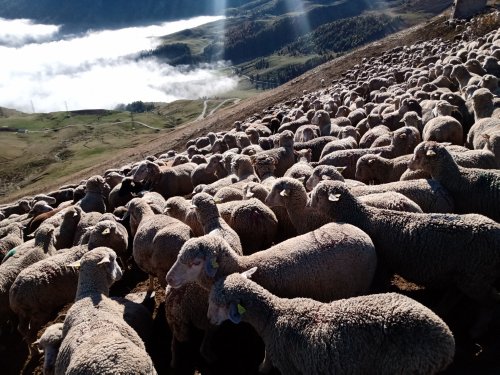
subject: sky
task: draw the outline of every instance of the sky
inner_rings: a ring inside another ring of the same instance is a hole
[[[158,37],[211,22],[223,18],[218,17],[202,17],[142,27],[133,27],[116,30],[90,31],[81,35],[59,35],[60,26],[35,24],[29,20],[0,20],[0,106],[17,109],[26,112],[45,112],[97,108],[113,109],[116,105],[130,103],[137,100],[169,102],[179,99],[196,99],[200,97],[216,95],[236,87],[236,79],[220,75],[216,70],[222,63],[191,69],[170,66],[152,59],[135,61],[134,57],[137,52],[154,48],[158,43]]]

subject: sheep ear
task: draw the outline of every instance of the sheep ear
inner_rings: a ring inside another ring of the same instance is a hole
[[[374,161],[373,159],[369,159],[367,163],[369,164],[367,165],[371,165],[375,162]]]
[[[329,194],[329,198],[328,196],[329,201],[335,202],[340,200],[340,198],[341,194]]]
[[[248,279],[251,279],[252,275],[257,271],[257,267],[253,267],[248,270],[241,273],[242,276]]]
[[[436,152],[432,150],[427,150],[426,155],[426,156],[431,157],[432,157],[436,156]]]
[[[305,179],[305,177],[303,176],[299,177],[296,179],[302,183],[304,183]]]
[[[105,228],[101,233],[103,235],[107,235],[111,233],[109,232],[111,232],[109,228]]]
[[[216,274],[219,267],[219,265],[215,257],[210,257],[205,263],[205,271],[208,277],[209,276],[210,278],[214,278]]]
[[[235,302],[231,302],[229,308],[229,318],[234,324],[238,324],[240,323],[242,318],[241,315],[245,313],[246,309],[240,304],[236,304]]]
[[[336,167],[336,169],[339,173],[343,173],[346,169],[348,167]]]
[[[97,263],[99,265],[110,263],[111,263],[109,256],[107,256],[109,255],[105,256],[102,260]]]
[[[289,189],[285,189],[280,192],[280,196],[285,197],[289,196]]]
[[[250,191],[247,191],[246,196],[248,198],[252,198],[254,195],[254,193]]]
[[[79,269],[81,264],[79,259],[78,261],[76,261],[68,265],[67,266],[67,267],[71,267],[74,268]]]

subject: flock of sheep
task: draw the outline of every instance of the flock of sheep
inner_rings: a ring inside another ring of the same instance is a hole
[[[500,12],[492,12],[467,24],[458,24],[463,30],[453,42],[436,39],[394,49],[378,57],[367,58],[330,85],[270,108],[236,123],[231,130],[190,140],[184,153],[172,151],[89,178],[83,182],[0,207],[0,335],[17,328],[34,356],[37,346],[45,352],[44,374],[156,374],[154,365],[144,343],[152,333],[152,314],[142,303],[144,295],[108,296],[111,285],[129,272],[145,272],[149,277],[147,297],[159,286],[166,288],[163,313],[172,333],[171,365],[177,373],[186,372],[185,344],[193,343],[207,363],[226,360],[217,353],[215,338],[222,322],[248,323],[264,344],[259,371],[288,374],[433,374],[445,370],[454,360],[457,339],[446,323],[459,313],[456,305],[466,297],[476,305],[475,313],[465,322],[464,330],[471,341],[481,338],[499,318],[500,234],[500,30],[475,38],[471,31],[480,22],[500,23]],[[394,274],[417,287],[436,292],[438,297],[426,306],[394,290]],[[64,306],[73,302],[62,323],[49,325]],[[204,332],[201,341],[193,332]]]

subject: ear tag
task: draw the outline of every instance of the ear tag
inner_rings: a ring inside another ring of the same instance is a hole
[[[334,201],[332,202],[339,201],[341,194],[330,194],[328,198],[329,200],[330,201]]]
[[[436,154],[433,150],[429,150],[426,152],[426,156],[432,157],[436,156]]]
[[[243,315],[247,311],[241,304],[237,304],[237,310],[240,315]]]
[[[219,267],[218,263],[216,259],[217,258],[212,258],[211,260],[211,264],[212,268],[216,269],[217,268]]]
[[[105,235],[110,234],[110,230],[111,229],[107,228],[102,231],[102,235]]]

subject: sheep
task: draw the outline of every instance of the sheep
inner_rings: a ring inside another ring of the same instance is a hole
[[[220,237],[206,236],[192,239],[183,246],[175,263],[167,275],[167,283],[172,287],[177,288],[187,283],[195,281],[208,291],[216,280],[235,272],[240,272],[252,267],[258,267],[258,271],[255,275],[255,280],[278,295],[284,297],[310,297],[324,302],[363,294],[367,292],[371,286],[377,262],[375,249],[369,237],[356,227],[346,224],[329,223],[313,231],[282,242],[265,250],[246,256],[235,253],[226,241]],[[299,280],[297,274],[303,275]]]
[[[150,185],[150,189],[161,194],[166,199],[172,196],[189,194],[193,189],[191,178],[191,174],[198,164],[193,163],[187,163],[170,167],[160,167],[156,164],[150,161],[142,162],[134,174],[133,179],[136,182],[147,180]]]
[[[412,154],[408,154],[392,159],[387,159],[377,155],[364,155],[358,161],[356,167],[356,179],[365,183],[373,183],[377,184],[386,183],[407,179],[409,175],[415,178],[430,178],[430,174],[420,171],[416,176],[413,171],[410,175],[407,168],[408,162],[412,159]],[[497,162],[493,153],[486,150],[470,150],[470,151],[454,153],[452,155],[457,164],[463,167],[472,168],[476,168],[491,169],[498,168]]]
[[[336,140],[330,142],[326,144],[322,151],[319,159],[321,159],[328,154],[332,153],[332,152],[340,150],[353,149],[357,147],[357,142],[355,138],[350,136],[349,137]]]
[[[383,125],[378,125],[368,130],[361,138],[359,142],[359,147],[362,148],[369,148],[377,138],[383,136],[387,134],[390,134],[390,130],[387,126]]]
[[[295,161],[294,154],[294,143],[293,138],[294,136],[292,132],[287,130],[280,133],[279,140],[279,147],[274,149],[262,151],[252,156],[252,160],[256,160],[262,157],[266,157],[271,156],[276,160],[276,168],[275,173],[277,177],[283,176],[286,171],[293,165]]]
[[[450,142],[456,145],[462,145],[464,135],[462,126],[459,121],[449,115],[442,115],[442,111],[441,107],[446,106],[455,107],[449,105],[446,101],[441,101],[437,103],[438,115],[426,123],[422,132],[422,139],[425,141]]]
[[[303,234],[318,228],[330,221],[327,217],[307,208],[306,206],[307,200],[307,193],[303,184],[299,181],[292,178],[283,177],[276,180],[273,185],[270,192],[266,198],[265,202],[269,207],[280,206],[285,206],[289,217],[298,234]]]
[[[118,254],[125,254],[128,244],[128,234],[125,228],[120,224],[109,220],[98,222],[91,232],[88,245],[80,245],[39,261],[23,269],[16,278],[9,291],[9,301],[12,311],[17,314],[19,321],[18,329],[29,345],[33,341],[39,329],[50,320],[54,312],[73,300],[76,292],[78,277],[76,270],[68,265],[78,260],[88,251],[101,246],[111,247]]]
[[[78,203],[84,212],[98,212],[102,213],[106,212],[106,208],[103,195],[104,193],[104,187],[105,181],[100,175],[96,175],[89,178],[86,182],[85,186],[86,190],[85,195]]]
[[[68,310],[63,327],[63,339],[60,346],[55,365],[55,374],[73,374],[119,372],[125,374],[156,374],[152,361],[145,349],[144,344],[139,336],[123,319],[119,314],[120,308],[117,303],[108,298],[110,285],[121,278],[122,272],[116,261],[116,255],[113,250],[103,247],[99,247],[83,255],[80,264],[80,271],[77,291],[74,305]]]
[[[296,163],[293,165],[285,172],[284,177],[289,177],[301,180],[305,182],[309,177],[312,174],[313,168],[309,163],[311,160],[312,153],[310,149],[303,149],[305,150],[295,151],[298,159]]]
[[[295,131],[294,138],[294,142],[306,142],[319,136],[320,130],[318,126],[314,125],[302,125]]]
[[[67,208],[62,215],[63,217],[62,221],[56,232],[55,249],[61,249],[70,248],[73,244],[74,240],[74,236],[79,222],[82,216],[83,212],[80,207],[75,205]]]
[[[500,109],[495,108],[495,104],[493,100],[494,96],[491,91],[485,88],[480,88],[474,92],[471,98],[473,104],[474,114],[474,118],[476,122],[481,119],[491,117],[496,119],[500,118]]]
[[[390,192],[375,193],[359,197],[360,201],[372,207],[380,208],[398,211],[414,212],[419,213],[423,213],[422,209],[414,202],[412,200],[400,193],[394,192],[388,191]]]
[[[410,170],[421,169],[430,174],[433,179],[441,183],[443,187],[449,191],[455,202],[455,212],[460,213],[478,213],[486,216],[500,223],[500,172],[497,170],[487,170],[472,168],[464,168],[459,166],[445,147],[435,142],[421,142],[414,151],[414,155],[408,166]]]
[[[215,195],[220,188],[230,185],[234,188],[241,188],[246,182],[253,181],[259,181],[259,180],[252,166],[252,161],[254,156],[250,157],[246,155],[235,155],[230,161],[232,174],[208,185],[200,185],[192,191],[195,193],[204,192],[211,195]]]
[[[490,152],[494,154],[497,165],[500,169],[500,130],[498,131],[494,131],[490,133],[483,133],[483,137],[486,141],[485,148],[489,150]]]
[[[219,170],[223,169],[222,160],[222,155],[218,154],[210,156],[206,164],[200,164],[192,171],[191,176],[192,183],[193,187],[194,187],[200,184],[209,184],[218,180],[220,173]]]
[[[18,274],[26,267],[50,256],[55,252],[54,244],[54,236],[55,228],[50,225],[43,225],[37,231],[34,240],[29,241],[17,247],[14,253],[5,261],[5,257],[0,267],[0,326],[8,320],[12,313],[9,306],[9,291]]]
[[[5,207],[0,207],[0,211],[5,218],[9,218],[9,216],[17,214],[20,215],[25,214],[29,212],[31,208],[30,202],[26,199],[22,199],[20,200],[14,204],[3,206]]]
[[[220,188],[213,196],[216,203],[223,203],[231,201],[239,200],[243,200],[244,196],[243,197],[243,192],[241,188],[230,186]]]
[[[500,273],[500,225],[487,217],[475,214],[462,215],[450,214],[423,214],[372,208],[359,201],[341,181],[322,181],[311,194],[310,206],[329,216],[332,221],[349,223],[357,226],[368,234],[376,247],[379,258],[385,267],[409,281],[425,287],[438,289],[455,288],[470,298],[483,304],[488,304],[498,299],[498,294],[493,286]]]
[[[467,135],[467,139],[465,145],[466,147],[476,149],[483,149],[487,142],[483,134],[489,134],[500,131],[500,119],[488,118],[484,118],[479,120],[472,126]]]
[[[152,294],[154,287],[154,277],[158,278],[160,285],[164,286],[164,278],[167,272],[175,261],[175,258],[183,243],[191,237],[192,233],[189,226],[172,217],[164,215],[155,215],[151,208],[145,201],[140,198],[133,198],[128,205],[128,214],[130,218],[130,222],[131,232],[134,237],[133,244],[133,257],[139,268],[149,274],[148,294]]]
[[[227,222],[222,217],[212,196],[206,193],[199,193],[192,197],[192,203],[199,221],[203,227],[205,235],[219,236],[225,239],[235,251],[242,253],[243,251],[241,242],[239,237],[235,230],[231,228]]]
[[[23,243],[24,241],[23,233],[24,227],[22,224],[15,222],[6,226],[4,232],[0,241],[0,257],[3,259],[9,251],[10,251]]]
[[[121,206],[125,206],[132,198],[137,197],[144,188],[141,183],[132,181],[134,180],[130,177],[124,177],[120,183],[113,187],[109,194],[108,199],[108,211],[112,212],[116,208]]]
[[[266,205],[258,199],[247,197],[248,199],[241,201],[235,201],[218,204],[218,208],[220,215],[224,220],[237,234],[240,240],[242,246],[243,254],[247,255],[259,250],[269,247],[275,241],[278,229],[278,220],[274,212]]]
[[[294,143],[294,150],[299,151],[305,149],[309,149],[312,151],[312,155],[311,160],[314,161],[318,161],[320,158],[323,150],[326,145],[331,142],[339,139],[337,137],[327,136],[321,136],[306,142],[298,142]]]
[[[403,127],[394,132],[392,141],[390,146],[381,147],[369,149],[357,149],[337,151],[326,156],[318,162],[318,165],[331,165],[346,168],[342,175],[346,178],[353,179],[355,178],[356,165],[357,161],[362,155],[369,154],[373,154],[377,153],[384,157],[395,157],[410,153],[420,141],[420,136],[415,128],[409,127]]]
[[[464,64],[459,64],[454,66],[450,75],[450,78],[455,79],[458,81],[461,91],[466,85],[478,84],[481,78],[479,75],[469,72]]]
[[[197,217],[196,213],[191,207],[192,205],[190,201],[182,197],[172,197],[167,200],[165,210],[165,214],[172,217],[177,219],[188,225],[191,229],[194,237],[202,236],[204,233],[203,227],[200,223]]]
[[[345,181],[341,173],[344,168],[340,168],[331,166],[324,165],[320,165],[313,168],[313,172],[306,182],[306,187],[307,191],[311,191],[322,179],[329,179],[341,181]]]
[[[53,375],[55,368],[55,364],[60,345],[62,341],[63,335],[63,323],[55,323],[46,328],[40,339],[35,343],[39,346],[40,350],[44,352],[44,360],[43,371],[44,375]]]
[[[358,197],[365,195],[390,191],[398,192],[406,196],[417,204],[422,209],[424,213],[450,213],[454,211],[454,202],[450,194],[439,182],[433,180],[417,179],[419,180],[400,181],[376,185],[356,186],[350,188],[353,194]]]
[[[247,322],[254,327],[265,343],[266,356],[260,370],[268,370],[274,365],[283,374],[334,374],[349,373],[354,374],[377,373],[393,374],[397,373],[430,374],[438,373],[451,364],[455,351],[454,337],[447,325],[432,310],[405,296],[394,293],[378,294],[344,299],[328,303],[323,303],[307,298],[280,298],[249,278],[257,268],[248,270],[242,274],[233,274],[217,281],[210,291],[208,317],[213,324],[219,324],[228,319],[234,323]]]

